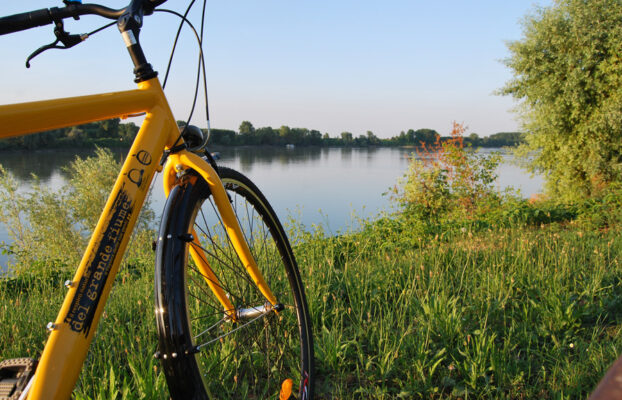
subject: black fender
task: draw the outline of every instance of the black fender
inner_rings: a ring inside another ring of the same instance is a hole
[[[194,356],[195,352],[192,341],[187,329],[187,307],[183,287],[185,283],[185,267],[188,254],[187,238],[189,222],[193,215],[193,208],[197,203],[197,197],[207,189],[207,185],[202,179],[192,176],[175,186],[171,191],[165,205],[156,244],[155,275],[155,314],[159,340],[159,349],[155,356],[160,358],[167,377],[167,383],[173,398],[199,399],[206,398],[201,386],[202,378],[197,372],[198,368],[188,368],[196,361]],[[180,362],[182,358],[191,358]]]

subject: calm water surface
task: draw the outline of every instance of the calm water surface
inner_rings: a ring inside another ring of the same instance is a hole
[[[355,216],[362,217],[374,216],[383,210],[391,210],[391,201],[385,194],[406,171],[412,150],[392,148],[357,149],[349,148],[223,148],[218,150],[222,154],[219,164],[239,170],[253,180],[266,196],[283,222],[291,216],[308,227],[314,224],[323,225],[326,230],[334,234],[356,227]],[[42,183],[59,190],[65,183],[67,178],[61,169],[78,155],[82,157],[92,155],[94,151],[61,151],[14,152],[0,153],[0,163],[20,181],[20,190],[28,190],[33,180],[32,174],[37,175]],[[525,197],[541,191],[542,178],[532,177],[513,164],[511,155],[504,154],[504,162],[499,168],[499,188],[510,186],[520,189]],[[155,181],[152,193],[152,206],[158,215],[161,211],[165,201],[160,176]],[[9,242],[10,240],[4,227],[0,226],[0,241]],[[118,149],[115,153],[119,160],[123,159],[127,150]],[[6,256],[0,256],[0,269],[6,265]]]

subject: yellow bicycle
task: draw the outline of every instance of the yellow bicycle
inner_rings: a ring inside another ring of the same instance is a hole
[[[22,359],[6,360],[0,364],[0,397],[38,399],[65,399],[70,397],[85,359],[132,231],[156,171],[162,171],[167,199],[156,243],[155,276],[155,314],[159,337],[159,348],[155,356],[161,360],[171,397],[175,399],[232,398],[288,398],[311,399],[313,394],[313,345],[310,319],[301,278],[290,244],[280,223],[265,197],[249,179],[236,171],[218,166],[206,148],[207,134],[195,127],[178,128],[156,73],[147,61],[139,41],[143,17],[150,15],[166,0],[132,0],[126,8],[116,10],[95,4],[82,4],[77,0],[65,0],[66,7],[44,9],[0,18],[0,35],[54,23],[57,42],[39,49],[33,56],[53,47],[69,48],[86,37],[65,32],[62,20],[88,14],[115,20],[133,62],[137,89],[118,92],[0,106],[0,139],[106,119],[145,113],[144,121],[134,141],[73,279],[66,283],[68,292],[55,321],[49,324],[50,335],[39,360]]]

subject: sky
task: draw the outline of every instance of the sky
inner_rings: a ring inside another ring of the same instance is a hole
[[[454,121],[466,124],[468,132],[486,136],[498,132],[519,130],[513,99],[494,94],[513,76],[501,61],[509,56],[506,43],[522,38],[522,18],[539,7],[549,6],[552,0],[375,0],[324,0],[306,1],[284,0],[247,0],[227,1],[207,0],[205,46],[211,127],[236,130],[242,121],[249,120],[255,127],[283,125],[315,129],[335,137],[345,130],[357,136],[370,131],[386,139],[409,129],[430,128],[447,135]],[[2,104],[130,89],[134,86],[131,62],[118,31],[113,27],[68,50],[51,50],[35,58],[30,69],[24,67],[25,58],[41,45],[53,42],[52,25],[0,37],[0,72],[0,100]],[[191,107],[196,76],[197,47],[189,31],[185,31],[175,58],[166,92],[176,118],[185,119]],[[145,19],[141,40],[148,59],[163,78],[178,22],[172,15],[156,14]],[[63,5],[60,0],[30,0],[26,2],[3,2],[0,14],[4,15]],[[65,29],[72,33],[87,33],[107,21],[86,15],[80,21],[66,20]],[[183,12],[188,1],[170,0],[164,6]],[[121,9],[128,0],[102,0],[100,4]],[[196,4],[191,19],[199,27],[201,4]],[[204,114],[198,113],[191,123],[206,127]]]

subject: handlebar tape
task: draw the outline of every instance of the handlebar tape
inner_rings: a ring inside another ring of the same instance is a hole
[[[0,35],[16,32],[40,26],[51,24],[53,19],[49,9],[42,9],[0,18]]]

